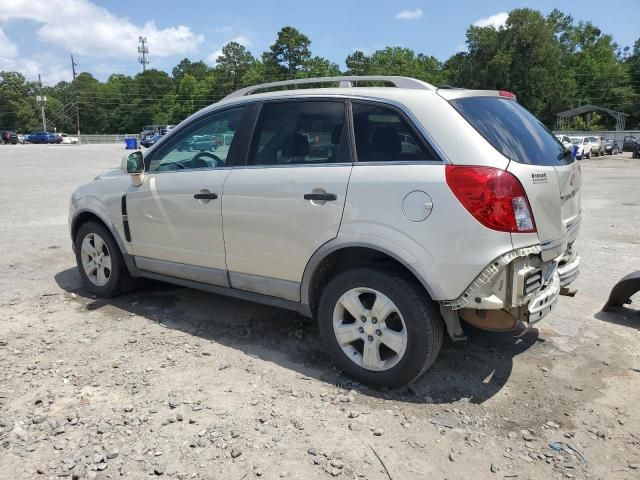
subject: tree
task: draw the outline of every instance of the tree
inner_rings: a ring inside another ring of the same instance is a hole
[[[504,27],[496,28],[492,26],[484,27],[471,26],[467,31],[467,42],[468,52],[457,54],[448,61],[445,67],[450,83],[456,86],[478,89],[508,90],[514,92],[522,104],[549,125],[553,122],[555,113],[572,106],[575,87],[573,78],[568,71],[558,37],[562,35],[561,28],[566,28],[567,19],[556,11],[550,19],[545,18],[540,12],[525,8],[511,10]]]
[[[184,75],[188,74],[199,80],[204,80],[210,71],[210,69],[203,61],[191,62],[189,59],[185,58],[180,61],[178,65],[172,69],[172,74],[173,78],[179,81],[184,77]]]
[[[311,55],[310,46],[311,42],[309,38],[293,27],[289,26],[284,26],[278,33],[277,39],[271,46],[269,52],[266,52],[266,63],[272,62],[282,67],[286,72],[287,78],[292,79],[296,77],[297,72],[303,68],[304,64],[311,59]]]
[[[225,79],[231,86],[232,91],[238,89],[244,76],[247,72],[255,59],[251,53],[243,46],[236,42],[228,42],[222,49],[222,54],[217,57],[217,64],[216,69],[221,78]]]
[[[629,77],[634,88],[634,94],[631,107],[629,109],[631,114],[627,121],[630,124],[640,126],[640,38],[635,41],[631,54],[625,59],[624,63]]]
[[[362,51],[356,50],[351,54],[347,56],[345,61],[347,68],[347,75],[364,75],[368,74],[369,70],[370,60]]]
[[[196,111],[198,110],[196,100],[198,93],[198,82],[191,74],[185,74],[181,80],[177,90],[176,94],[171,96],[170,104],[169,108],[171,123],[178,123],[186,118]]]
[[[39,110],[36,101],[37,90],[35,82],[27,82],[25,78],[21,73],[15,72],[0,71],[0,127],[16,129],[18,131],[26,131],[30,132],[37,127],[37,123],[39,116]]]
[[[331,76],[339,76],[341,73],[338,65],[322,57],[316,56],[305,62],[302,69],[298,72],[297,77],[302,78],[324,77]]]
[[[387,47],[384,49],[375,51],[367,60],[368,67],[367,73],[373,75],[395,75],[411,77],[435,84],[441,84],[444,78],[442,64],[434,57],[421,54],[416,55],[414,51],[410,49],[401,47]]]

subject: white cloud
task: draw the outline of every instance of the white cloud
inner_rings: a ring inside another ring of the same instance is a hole
[[[423,16],[423,12],[421,8],[418,8],[414,10],[407,9],[403,10],[396,14],[395,18],[401,20],[414,20],[422,17]]]
[[[104,8],[95,5],[88,0],[3,0],[3,5],[0,11],[0,20],[23,19],[43,24],[37,31],[38,38],[44,42],[50,43],[82,55],[136,58],[138,41],[139,36],[147,37],[151,58],[183,54],[194,51],[204,40],[203,36],[193,33],[189,27],[182,25],[165,28],[158,28],[153,20],[140,25],[135,24],[127,18],[117,17]]]
[[[243,35],[240,35],[233,38],[223,42],[221,45],[215,47],[216,49],[212,54],[208,56],[207,60],[213,65],[217,63],[217,59],[222,53],[222,47],[230,42],[235,42],[245,47],[248,47],[252,45],[251,40],[247,37]]]
[[[496,14],[485,18],[482,18],[473,23],[474,26],[482,27],[486,27],[491,26],[497,28],[504,27],[509,14],[506,12],[500,12]]]
[[[48,58],[46,64],[37,59],[19,57],[9,58],[0,54],[0,71],[15,71],[19,72],[29,81],[36,81],[40,73],[43,84],[48,85],[54,85],[61,81],[71,81],[72,75],[71,69],[66,59]]]
[[[18,51],[17,47],[6,35],[4,31],[0,27],[0,59],[5,59],[14,58],[18,55]]]

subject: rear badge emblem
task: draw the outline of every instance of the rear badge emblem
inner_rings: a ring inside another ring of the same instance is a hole
[[[547,183],[547,176],[546,172],[544,173],[531,173],[532,181],[535,184],[543,183]]]

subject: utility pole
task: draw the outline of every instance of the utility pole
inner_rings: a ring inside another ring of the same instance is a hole
[[[36,99],[41,105],[42,120],[43,126],[43,131],[47,132],[46,123],[45,109],[44,105],[46,101],[46,96],[42,95],[42,87],[41,76],[39,73],[38,75],[39,91],[40,95],[36,96]]]
[[[79,106],[79,98],[80,94],[78,86],[76,84],[76,68],[77,64],[75,62],[72,53],[71,55],[71,60],[73,76],[73,83],[76,90],[76,127],[78,143],[80,143],[80,127]]]
[[[147,38],[145,37],[139,36],[139,42],[140,44],[138,48],[139,56],[139,63],[141,63],[143,72],[146,70],[146,66],[149,62],[148,53],[149,53],[148,49]]]

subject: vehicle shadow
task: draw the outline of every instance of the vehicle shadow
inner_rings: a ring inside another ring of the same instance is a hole
[[[316,322],[289,311],[223,296],[151,281],[144,281],[135,292],[111,299],[98,299],[83,287],[76,267],[55,274],[55,280],[62,289],[77,295],[76,299],[88,310],[100,310],[106,315],[121,317],[124,311],[187,334],[238,349],[251,356],[275,363],[297,372],[304,378],[310,378],[351,389],[373,397],[416,403],[448,403],[464,399],[472,403],[480,404],[492,397],[505,385],[512,371],[514,357],[530,348],[538,339],[538,330],[532,329],[518,339],[511,334],[497,334],[468,328],[469,341],[456,343],[446,340],[440,355],[433,367],[417,381],[407,388],[383,391],[370,389],[353,381],[334,368],[320,340]]]
[[[610,323],[640,330],[640,310],[624,306],[620,306],[616,307],[612,307],[607,311],[600,311],[595,314],[594,318]]]

